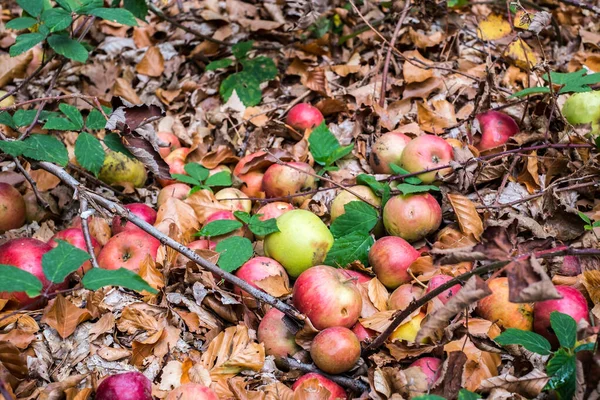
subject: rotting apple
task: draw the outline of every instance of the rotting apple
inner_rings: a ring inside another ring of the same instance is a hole
[[[415,300],[419,299],[423,294],[423,288],[418,286],[408,283],[400,286],[396,289],[392,293],[388,299],[388,305],[389,309],[394,310],[403,310],[408,307],[409,304]]]
[[[186,383],[171,391],[167,396],[165,400],[219,400],[219,399],[215,392],[210,388],[206,386],[200,384],[192,383]]]
[[[387,236],[377,240],[373,245],[369,251],[368,258],[373,270],[377,277],[387,288],[394,289],[405,283],[409,282],[413,279],[408,272],[410,266],[421,254],[405,240],[400,237],[394,236]]]
[[[283,321],[284,313],[272,307],[264,316],[258,327],[257,334],[258,341],[264,344],[265,348],[265,354],[273,356],[278,360],[295,354],[302,349],[295,343],[295,336],[288,328]]]
[[[160,242],[156,238],[140,230],[131,230],[122,232],[112,237],[106,244],[101,251],[98,257],[98,263],[101,268],[112,270],[121,268],[125,268],[137,272],[148,255],[150,255],[155,261]]]
[[[321,264],[325,259],[334,241],[333,235],[319,217],[309,211],[303,210],[292,210],[277,218],[278,232],[267,235],[264,241],[264,248],[265,254],[282,264],[291,277],[298,277],[302,272],[315,265]]]
[[[26,206],[25,201],[20,192],[11,185],[7,183],[0,182],[0,233],[9,230],[18,228],[24,225],[26,218]]]
[[[588,92],[576,93],[571,95],[565,102],[562,109],[562,114],[571,125],[591,124],[591,134],[598,134],[600,131],[600,91],[590,91]]]
[[[262,182],[262,187],[267,198],[273,198],[289,196],[311,191],[317,188],[316,181],[314,177],[315,171],[309,164],[301,162],[290,162],[285,165],[275,164],[271,165],[265,172]],[[299,206],[307,199],[311,198],[313,194],[306,194],[308,195],[291,197],[291,201],[294,205]]]
[[[394,331],[390,336],[390,340],[403,340],[411,343],[415,342],[416,338],[421,326],[422,321],[425,319],[426,315],[424,312],[420,312],[420,313],[411,318],[408,322],[406,322],[398,327]]]
[[[156,222],[157,212],[149,206],[145,204],[141,203],[131,203],[124,206],[130,212],[143,220],[152,226]],[[121,218],[119,215],[115,215],[112,222],[112,229],[113,235],[115,235],[125,231],[132,230],[139,230],[141,229],[131,222]]]
[[[280,276],[282,281],[281,283],[287,287],[289,287],[289,278],[286,271],[282,265],[275,260],[267,257],[254,257],[242,265],[235,273],[236,276],[248,283],[252,286],[260,289],[256,282],[272,277]],[[234,289],[234,293],[240,295],[245,304],[253,308],[258,306],[256,301],[253,296],[242,290],[237,285]]]
[[[324,120],[324,116],[319,109],[307,103],[299,103],[291,108],[287,114],[286,123],[295,129],[302,130],[313,128],[318,125]]]
[[[330,327],[341,326],[351,328],[357,321],[362,308],[362,298],[354,283],[336,269],[330,266],[320,265],[308,269],[299,276],[294,284],[292,297],[294,306],[308,317],[316,329],[324,329]]]
[[[36,239],[28,238],[12,239],[0,246],[0,264],[5,265],[13,266],[30,273],[37,277],[42,283],[42,292],[50,293],[68,288],[68,277],[64,282],[54,284],[45,277],[42,265],[42,256],[53,249],[50,245]],[[0,294],[0,298],[9,299],[14,299],[22,307],[30,306],[40,298],[31,298],[24,292],[14,292],[10,293],[4,292]]]
[[[441,368],[443,363],[441,359],[434,357],[424,357],[414,361],[408,368],[415,367],[419,368],[426,376],[428,385],[430,387],[436,382],[439,377],[441,373]]]
[[[442,211],[440,206],[436,199],[429,193],[421,193],[417,194],[398,195],[391,198],[386,204],[383,211],[383,220],[386,231],[391,235],[400,237],[409,242],[413,242],[424,238],[438,229],[442,221]]]
[[[250,213],[252,206],[252,202],[245,193],[237,189],[233,188],[225,188],[216,193],[215,197],[219,202],[219,203],[227,207],[232,211],[240,211]]]
[[[513,303],[509,301],[509,287],[508,278],[504,277],[499,277],[487,280],[488,286],[492,292],[492,294],[478,301],[477,306],[477,313],[483,318],[496,323],[503,328],[514,328],[524,330],[532,330],[533,322],[533,304],[529,303]]]
[[[167,199],[172,197],[177,199],[184,200],[189,195],[191,188],[187,184],[181,183],[175,183],[164,187],[161,189],[158,195],[157,203],[157,207],[159,207],[167,201]]]
[[[332,222],[345,213],[345,205],[353,201],[363,201],[347,190],[341,190],[332,202],[330,212],[331,220]],[[359,185],[348,188],[370,202],[373,205],[380,206],[382,200],[367,186]]]
[[[98,175],[99,179],[108,184],[113,185],[126,183],[130,183],[135,187],[139,188],[143,186],[147,178],[147,173],[144,165],[136,159],[129,158],[128,156],[119,152],[108,150],[105,157],[104,163]]]
[[[88,251],[82,228],[68,228],[55,234],[48,242],[49,245],[54,248],[59,244],[55,240],[63,240],[83,251]],[[91,242],[94,250],[94,254],[98,256],[102,248],[99,242],[94,237],[90,235]],[[87,271],[91,268],[91,262],[87,260],[78,271],[81,274]]]
[[[163,159],[165,158],[174,150],[181,147],[181,144],[179,138],[171,132],[158,132],[157,135],[160,140],[169,145],[165,147],[159,147],[159,153]]]
[[[152,400],[152,384],[150,380],[140,372],[127,372],[110,376],[104,379],[98,386],[95,397],[96,400]]]
[[[432,277],[428,282],[427,287],[425,292],[426,294],[453,279],[452,276],[441,274],[439,274]],[[446,304],[450,298],[456,294],[461,288],[461,284],[457,284],[439,294],[437,297],[443,304]]]
[[[360,342],[354,333],[348,328],[339,326],[335,326],[323,330],[316,335],[311,344],[310,351],[311,357],[318,368],[327,373],[332,374],[339,374],[348,371],[353,368],[360,357],[361,351]]]
[[[400,132],[393,131],[384,134],[378,138],[372,146],[369,158],[369,164],[375,173],[382,174],[392,174],[393,172],[389,164],[395,164],[399,166],[401,163],[401,159],[404,149],[411,140],[408,136]]]
[[[453,159],[453,147],[442,138],[435,135],[425,134],[410,141],[403,150],[401,160],[401,166],[410,173],[415,173],[420,171],[424,171],[446,165]],[[425,183],[432,183],[436,180],[438,175],[443,176],[452,171],[451,167],[446,168],[434,171],[422,173],[416,176]]]
[[[519,132],[519,128],[516,122],[508,115],[497,111],[492,110],[479,114],[478,114],[476,118],[480,125],[481,135],[481,141],[477,144],[477,148],[482,151],[494,148],[504,144],[513,136]]]
[[[319,384],[330,392],[330,397],[326,400],[344,400],[348,397],[344,389],[336,383],[324,377],[323,375],[311,372],[306,374],[302,376],[293,383],[292,389],[296,392],[297,389],[302,386],[303,382],[312,379],[316,379],[319,383]]]
[[[555,287],[557,291],[562,297],[561,299],[547,300],[535,303],[533,313],[533,328],[535,332],[543,336],[550,341],[554,348],[558,347],[558,341],[551,326],[550,319],[550,314],[554,311],[570,315],[578,324],[582,319],[589,322],[589,310],[586,298],[576,289],[570,286],[556,285]]]
[[[377,334],[377,332],[370,329],[366,328],[359,322],[358,322],[352,327],[351,331],[355,334],[359,341],[363,342],[369,340],[373,339]]]

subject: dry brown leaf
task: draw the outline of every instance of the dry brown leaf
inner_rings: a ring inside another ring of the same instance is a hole
[[[596,270],[583,271],[583,278],[582,282],[585,287],[587,291],[589,296],[594,304],[596,305],[600,304],[600,271]]]
[[[528,44],[518,37],[507,47],[505,52],[505,56],[509,58],[518,67],[525,70],[533,68],[538,63],[538,59],[536,55]]]
[[[235,163],[240,159],[237,157],[229,146],[221,145],[213,149],[209,152],[202,155],[197,161],[201,164],[206,168],[211,169],[215,168],[221,164]],[[192,161],[196,160],[195,153],[191,153],[188,157],[188,161]]]
[[[489,378],[481,382],[480,389],[484,392],[488,392],[496,388],[501,388],[507,390],[512,393],[517,393],[528,398],[534,398],[540,394],[550,378],[544,373],[534,368],[531,372],[521,377],[516,377],[508,373]]]
[[[256,281],[254,281],[254,284],[272,296],[276,297],[280,297],[285,296],[291,294],[291,290],[289,286],[289,279],[285,278],[280,275],[271,275],[264,279]]]
[[[432,352],[437,346],[431,345],[424,345],[408,344],[401,341],[388,342],[385,343],[385,346],[389,351],[392,357],[399,361],[409,358],[413,358],[425,354]]]
[[[403,92],[402,99],[420,98],[426,100],[432,93],[441,89],[444,87],[444,83],[442,79],[437,77],[431,77],[421,82],[416,82],[407,84]]]
[[[420,127],[425,131],[431,133],[442,134],[446,128],[454,127],[457,123],[453,104],[445,100],[432,100],[431,103],[434,108],[430,108],[426,103],[421,102],[417,103],[417,114]]]
[[[138,341],[138,340],[132,342],[132,350],[131,363],[136,366],[139,367],[143,365],[145,360],[148,356],[152,355],[156,347],[159,345],[160,341],[165,339],[167,334],[165,329],[161,329],[153,334],[147,338],[143,340]]]
[[[165,62],[160,49],[154,46],[147,49],[144,56],[141,61],[137,64],[135,69],[138,73],[152,77],[160,77],[165,69]]]
[[[53,382],[45,386],[37,399],[41,400],[54,400],[63,398],[64,393],[68,389],[76,387],[80,382],[88,376],[87,374],[81,374],[79,375],[72,375],[65,378],[57,382]]]
[[[445,39],[445,35],[441,31],[437,31],[432,33],[427,32],[427,33],[421,30],[416,31],[411,27],[409,27],[409,36],[411,40],[417,47],[422,49],[435,46],[441,43]]]
[[[553,299],[559,299],[563,297],[557,291],[554,285],[544,269],[536,258],[532,256],[529,260],[514,261],[507,265],[505,268],[509,282],[509,301],[513,303],[528,303]]]
[[[191,235],[199,231],[200,223],[195,212],[196,209],[187,202],[188,198],[185,202],[176,198],[171,197],[158,209],[155,227],[165,234],[170,233],[170,224],[176,224],[183,235]],[[198,193],[197,191],[194,195]]]
[[[188,312],[181,310],[174,310],[183,320],[188,328],[190,332],[197,333],[201,332],[200,322],[198,314],[192,312]]]
[[[456,249],[472,247],[478,243],[471,235],[462,233],[457,229],[455,225],[448,225],[438,232],[436,238],[436,242],[431,246],[435,249],[445,250],[448,249]]]
[[[387,302],[389,297],[389,293],[385,286],[376,278],[373,278],[368,284],[368,295],[371,302],[379,311],[386,311],[388,307],[387,306]]]
[[[150,255],[147,255],[143,262],[141,264],[140,269],[138,273],[147,283],[155,289],[159,290],[165,286],[165,279],[161,271],[157,269],[155,262]],[[143,294],[150,294],[144,291]]]
[[[0,341],[4,341],[9,342],[21,349],[26,349],[36,337],[35,337],[34,333],[17,329],[11,329],[8,333],[0,334]]]
[[[393,315],[398,311],[396,310],[389,310],[385,311],[378,312],[366,318],[360,318],[359,321],[364,327],[375,331],[381,333],[391,324]],[[409,319],[405,320],[408,321]]]
[[[30,169],[29,173],[35,182],[37,189],[43,192],[53,189],[60,183],[60,179],[46,171],[41,169],[31,170]]]
[[[108,361],[116,361],[131,356],[131,352],[129,350],[121,348],[103,347],[97,353],[99,356]]]
[[[444,397],[453,399],[458,397],[459,392],[462,388],[462,377],[467,358],[463,352],[456,351],[449,354],[448,358],[444,363],[441,371],[439,375],[441,382],[439,380],[434,383],[434,388],[433,393]]]
[[[523,169],[519,175],[517,179],[519,183],[523,183],[527,188],[528,192],[532,194],[536,192],[540,187],[540,182],[538,168],[538,163],[537,152],[533,151],[529,156],[525,158],[525,164]]]
[[[492,294],[488,286],[483,279],[478,276],[472,276],[465,284],[443,307],[430,314],[427,320],[422,324],[415,341],[420,343],[426,338],[435,338],[438,331],[447,327],[453,317],[466,309],[472,304],[485,297]]]
[[[432,61],[429,60],[422,56],[418,50],[403,52],[404,57],[408,60],[403,63],[403,76],[406,82],[406,83],[423,82],[434,76],[434,70],[431,68],[423,68],[419,65],[425,66],[432,65]]]
[[[473,202],[465,196],[455,193],[453,194],[448,194],[447,197],[451,204],[455,212],[461,231],[466,235],[473,235],[474,238],[479,241],[484,230],[482,221]]]
[[[74,387],[75,388],[70,388],[65,390],[65,393],[67,397],[66,400],[88,400],[91,396],[93,392],[93,389],[87,387],[80,390],[78,388]]]
[[[314,378],[310,378],[302,382],[294,391],[293,400],[326,400],[330,399],[331,392],[321,385],[318,379]]]
[[[4,54],[0,55],[0,88],[2,88],[13,81],[16,78],[23,78],[30,63],[33,57],[33,51],[28,51],[28,52],[12,58],[9,54]]]
[[[326,75],[326,72],[324,68],[317,68],[313,69],[309,69],[305,75],[301,77],[301,81],[304,86],[311,90],[319,93],[325,96],[330,97],[329,87]]]
[[[112,88],[114,96],[121,97],[131,103],[137,105],[143,103],[139,97],[136,92],[132,87],[130,82],[122,78],[117,78]]]
[[[115,326],[115,321],[113,313],[105,313],[97,322],[93,324],[89,331],[89,340],[90,342],[94,340],[99,336],[106,333],[112,333]]]
[[[196,216],[198,224],[203,224],[207,217],[215,211],[228,210],[230,209],[218,201],[215,197],[213,192],[206,190],[199,190],[185,199],[185,203],[191,206]]]
[[[127,333],[131,335],[138,333],[138,331],[153,332],[160,330],[161,326],[155,317],[152,316],[140,309],[129,306],[124,308],[120,317],[117,322],[117,328],[119,331]]]
[[[204,367],[211,372],[211,378],[216,379],[220,376],[233,376],[244,370],[260,371],[264,365],[265,359],[264,345],[251,341],[247,327],[243,325],[237,325],[226,329],[211,341],[207,349],[202,356],[201,360]]]
[[[41,322],[47,324],[56,330],[59,335],[64,339],[71,335],[75,330],[79,324],[87,320],[91,319],[91,313],[86,309],[79,308],[59,294],[54,301],[44,313]]]
[[[25,356],[21,354],[20,350],[13,344],[9,342],[3,341],[0,344],[0,361],[5,368],[9,371],[16,377],[21,379],[27,376],[29,372],[27,365],[27,361]]]

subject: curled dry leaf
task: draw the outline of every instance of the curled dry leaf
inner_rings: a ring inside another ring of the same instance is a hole
[[[0,341],[5,341],[9,342],[13,344],[17,347],[21,349],[26,349],[36,337],[32,332],[29,332],[18,329],[13,329],[6,333],[0,334]]]
[[[527,303],[562,298],[544,269],[533,255],[530,259],[517,261],[512,262],[506,266],[506,271],[509,283],[509,301],[515,303]]]
[[[254,281],[255,285],[269,294],[275,297],[280,297],[289,295],[291,292],[288,281],[280,275],[271,275],[264,279],[256,281]]]
[[[16,377],[21,379],[26,377],[29,372],[26,358],[15,345],[9,342],[5,341],[0,341],[0,361],[5,368]]]
[[[431,100],[432,108],[431,108],[425,103],[421,102],[417,103],[417,115],[419,124],[422,129],[427,132],[437,134],[443,134],[445,129],[455,126],[457,123],[454,107],[451,103],[445,100]]]
[[[474,238],[479,241],[484,230],[483,223],[478,213],[475,205],[471,200],[464,196],[456,193],[448,194],[447,197],[455,212],[458,223],[462,232],[466,235],[473,235]]]
[[[385,287],[377,278],[373,278],[368,284],[368,295],[370,300],[375,307],[380,311],[387,311],[387,302],[390,295],[388,291]]]
[[[214,193],[208,190],[199,190],[185,199],[185,204],[191,206],[195,214],[195,221],[196,227],[193,229],[198,230],[199,225],[204,223],[208,216],[216,211],[229,210],[229,208],[222,204],[215,198]],[[159,210],[159,215],[162,207]],[[158,221],[158,215],[157,217],[157,223]]]
[[[459,392],[462,387],[462,377],[467,358],[463,351],[456,351],[451,353],[450,353],[447,359],[444,363],[438,379],[433,385],[435,388],[433,392],[446,398],[457,398]]]
[[[152,46],[146,50],[146,52],[140,63],[137,64],[135,70],[139,73],[151,77],[160,77],[165,69],[165,63],[163,55],[158,47]]]
[[[26,72],[27,68],[32,60],[33,56],[33,51],[29,51],[16,57],[11,57],[8,53],[0,55],[0,87],[3,87],[12,82],[16,78],[22,78]]]
[[[434,63],[422,56],[418,50],[414,50],[403,53],[405,60],[403,67],[403,77],[407,83],[418,83],[423,82],[434,76],[434,69],[429,67]]]
[[[74,332],[78,325],[87,320],[91,319],[91,313],[86,309],[82,309],[76,306],[60,294],[59,294],[50,306],[45,310],[44,315],[41,320],[41,322],[47,324],[56,330],[59,335],[64,339],[71,335]]]
[[[161,326],[155,317],[152,316],[140,309],[133,307],[125,307],[117,323],[117,329],[122,332],[125,332],[132,335],[140,332],[138,331],[149,332],[155,332],[159,330]]]
[[[424,354],[430,353],[438,346],[430,345],[409,345],[400,341],[396,341],[392,342],[386,342],[385,346],[389,351],[392,357],[399,361],[409,358],[414,358]]]
[[[156,266],[155,262],[150,255],[147,255],[143,262],[141,264],[140,269],[138,273],[149,285],[158,290],[165,286],[165,279],[162,273]],[[146,296],[149,293],[143,292]]]
[[[504,374],[494,377],[489,378],[481,382],[480,389],[484,392],[488,392],[494,389],[499,388],[504,389],[512,393],[517,393],[528,398],[534,398],[540,394],[550,378],[544,373],[534,368],[531,372],[521,377],[516,377],[509,373]]]
[[[186,201],[200,192],[197,192],[184,201],[171,197],[158,209],[155,227],[165,234],[170,233],[170,224],[175,224],[179,229],[183,235],[190,235],[196,233],[199,229],[200,223],[197,217],[196,209],[192,205],[193,203]]]
[[[57,382],[51,383],[44,387],[38,398],[38,399],[43,400],[54,400],[63,398],[65,391],[71,388],[75,387],[84,379],[89,375],[85,374],[80,374],[78,375],[72,375],[65,378]]]

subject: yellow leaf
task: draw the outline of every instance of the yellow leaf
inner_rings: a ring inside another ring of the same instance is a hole
[[[531,47],[526,44],[522,39],[516,38],[506,49],[505,55],[512,60],[517,67],[524,69],[531,68],[537,64],[538,60],[536,56]]]
[[[484,229],[482,221],[473,202],[463,195],[457,194],[448,194],[447,197],[451,204],[455,212],[461,231],[467,235],[471,234],[475,239],[479,240]]]
[[[477,34],[480,39],[487,41],[491,41],[498,40],[506,36],[511,33],[511,26],[508,21],[504,19],[501,15],[491,14],[484,20],[480,22],[478,27]]]

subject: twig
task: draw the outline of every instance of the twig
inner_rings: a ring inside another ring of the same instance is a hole
[[[389,44],[388,49],[385,60],[383,69],[381,85],[381,91],[380,95],[379,104],[382,108],[385,106],[385,97],[387,82],[387,78],[392,54],[398,36],[402,26],[406,18],[411,5],[411,0],[405,0],[405,4],[402,13],[393,33],[393,35]]]
[[[13,161],[14,161],[17,168],[23,175],[30,185],[31,186],[38,203],[45,209],[49,209],[49,205],[47,201],[42,197],[37,187],[36,183],[31,176],[25,169],[22,165],[18,158],[19,157],[13,157]]]
[[[22,81],[13,89],[9,91],[4,95],[0,97],[0,102],[6,98],[16,93],[22,88],[26,85],[35,77],[40,73],[42,69],[46,66],[53,60],[56,55],[57,54],[53,54],[46,62],[41,64],[34,72]]]
[[[87,249],[90,256],[90,261],[93,268],[100,268],[94,251],[94,247],[92,243],[88,220],[89,216],[92,214],[88,208],[88,201],[84,194],[77,190],[77,195],[79,199],[80,203],[80,213],[82,229],[83,234]]]
[[[298,370],[309,373],[317,373],[350,390],[357,393],[363,393],[369,390],[369,386],[361,380],[338,375],[330,375],[322,371],[312,364],[303,363],[291,357],[286,358],[281,360],[288,369],[294,370]]]

